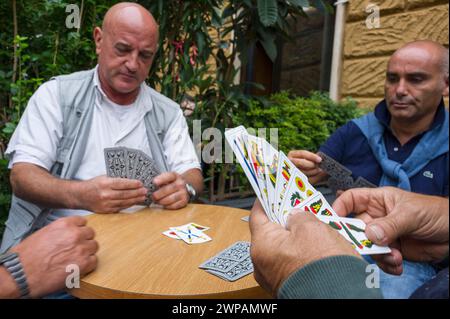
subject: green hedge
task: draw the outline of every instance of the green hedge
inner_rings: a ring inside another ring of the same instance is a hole
[[[303,149],[313,151],[317,151],[321,144],[339,127],[343,125],[350,120],[365,114],[368,110],[358,108],[356,101],[349,99],[337,103],[330,99],[327,94],[319,92],[312,92],[310,97],[301,97],[291,96],[289,92],[284,91],[271,96],[269,101],[253,100],[248,110],[242,111],[235,117],[235,123],[245,123],[245,127],[258,128],[279,128],[279,149],[286,153],[294,149]]]

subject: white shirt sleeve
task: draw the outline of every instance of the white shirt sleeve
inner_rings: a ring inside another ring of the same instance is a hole
[[[182,174],[191,169],[197,169],[202,170],[192,141],[189,135],[189,132],[187,124],[183,114],[180,109],[174,122],[168,130],[163,141],[163,145],[169,170],[177,173]]]
[[[11,138],[5,154],[9,160],[9,169],[18,162],[35,164],[50,171],[56,160],[56,152],[62,137],[63,128],[62,127],[62,112],[58,102],[58,94],[57,82],[53,80],[45,83],[39,87],[30,99],[27,106],[17,127]]]

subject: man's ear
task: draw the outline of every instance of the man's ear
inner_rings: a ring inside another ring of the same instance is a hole
[[[443,91],[443,96],[444,96],[448,97],[449,95],[449,76],[448,73],[445,77],[445,87]]]
[[[95,42],[96,48],[96,53],[97,55],[100,54],[101,50],[101,46],[103,39],[103,32],[100,27],[96,27],[93,32],[93,37]]]

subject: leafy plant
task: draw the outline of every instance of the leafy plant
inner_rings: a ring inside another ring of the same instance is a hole
[[[285,91],[270,96],[268,103],[263,103],[258,100],[253,100],[249,109],[238,113],[234,119],[235,123],[246,123],[246,127],[257,128],[278,128],[279,148],[286,153],[293,149],[303,149],[315,152],[336,129],[350,120],[361,116],[365,111],[358,108],[356,102],[350,99],[340,103],[336,103],[329,98],[327,94],[318,92],[312,92],[310,97],[301,97],[291,96],[289,92]]]
[[[354,100],[350,99],[337,103],[331,100],[327,94],[319,92],[312,92],[310,97],[299,97],[293,96],[288,92],[284,91],[271,96],[268,101],[252,100],[249,109],[238,112],[233,119],[236,126],[244,124],[247,128],[266,128],[266,134],[268,129],[278,129],[278,149],[286,153],[295,149],[299,150],[302,149],[316,152],[319,148],[336,129],[352,119],[362,116],[367,110],[358,108],[357,104]],[[251,189],[246,177],[240,169],[236,170],[230,168],[227,178],[234,174],[234,178],[239,178],[242,186],[241,191]]]

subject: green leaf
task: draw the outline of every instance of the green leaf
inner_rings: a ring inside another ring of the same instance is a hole
[[[290,3],[297,6],[297,7],[301,7],[306,8],[310,6],[310,4],[308,0],[289,0]]]
[[[6,123],[4,128],[3,128],[2,132],[9,135],[13,133],[16,127],[16,124],[9,122],[7,123]]]
[[[276,23],[278,16],[278,7],[277,0],[258,0],[257,2],[258,8],[258,12],[260,20],[263,25],[267,27],[274,25]]]
[[[198,32],[196,34],[196,38],[198,50],[200,54],[203,53],[206,44],[205,37],[204,33]]]
[[[260,39],[260,43],[261,43],[266,53],[273,63],[274,62],[275,62],[277,55],[277,47],[275,41],[275,37],[273,36],[269,36],[262,39]]]

